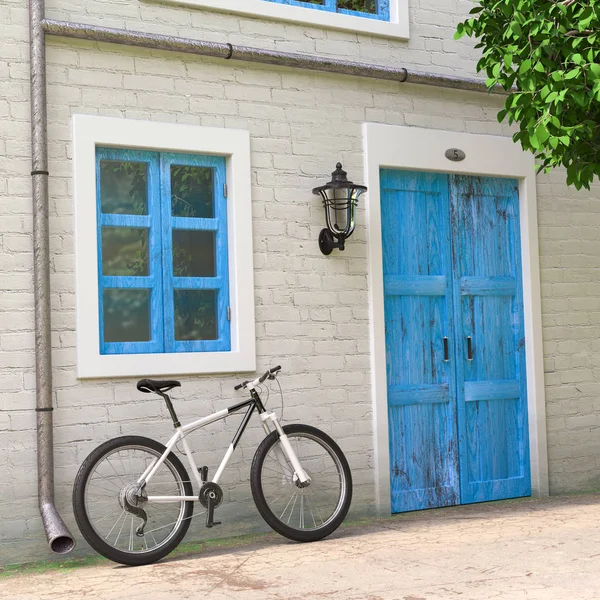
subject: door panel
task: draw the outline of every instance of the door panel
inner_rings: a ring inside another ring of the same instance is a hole
[[[443,175],[381,170],[381,203],[389,418],[392,512],[453,505],[459,503],[458,461],[454,370],[451,361],[444,362],[444,340],[446,336],[449,356],[454,354],[448,188],[447,177]]]
[[[461,503],[466,503],[527,495],[531,494],[528,442],[526,386],[520,255],[518,183],[514,180],[459,176],[450,176],[450,195],[456,326],[458,423],[460,458]],[[471,340],[471,356],[469,356],[469,336]]]

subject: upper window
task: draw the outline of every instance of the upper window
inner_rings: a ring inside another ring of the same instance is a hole
[[[389,4],[389,0],[284,0],[264,0],[271,2],[288,5],[298,6],[331,12],[351,15],[378,19],[390,21]]]
[[[253,269],[250,146],[250,135],[246,131],[83,115],[73,116],[73,140],[77,331],[77,373],[81,378],[150,376],[252,371],[256,368]]]
[[[96,159],[99,259],[98,271],[100,346],[100,354],[230,351],[227,231],[227,211],[225,193],[225,158],[102,148],[96,148]]]
[[[405,40],[409,38],[409,25],[408,0],[161,0],[163,3],[188,6],[227,13],[233,13],[247,16],[301,24]]]

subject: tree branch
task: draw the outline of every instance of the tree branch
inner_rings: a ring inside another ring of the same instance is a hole
[[[577,35],[589,35],[593,33],[593,31],[588,29],[581,31],[575,30],[571,30],[565,33],[566,38],[567,37],[573,37]]]

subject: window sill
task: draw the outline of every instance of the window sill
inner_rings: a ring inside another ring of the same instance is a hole
[[[322,11],[309,8],[273,3],[261,0],[154,0],[166,4],[171,4],[228,13],[307,25],[402,40],[409,40],[409,31],[408,0],[390,0],[390,21],[385,21],[364,17]]]
[[[218,373],[229,373],[249,371],[255,371],[256,365],[254,353],[234,352],[206,352],[202,353],[152,354],[107,355],[88,356],[82,361],[78,360],[78,378],[83,379],[101,378],[190,375]]]

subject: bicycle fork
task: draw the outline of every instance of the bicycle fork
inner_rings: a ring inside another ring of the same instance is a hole
[[[307,473],[304,470],[288,438],[280,424],[274,412],[262,412],[260,416],[264,429],[267,434],[271,433],[268,425],[268,421],[272,422],[279,436],[280,442],[280,446],[275,446],[274,451],[275,455],[284,473],[294,481],[299,480],[303,486],[309,484],[311,480]],[[293,467],[295,473],[290,473],[289,464]]]

